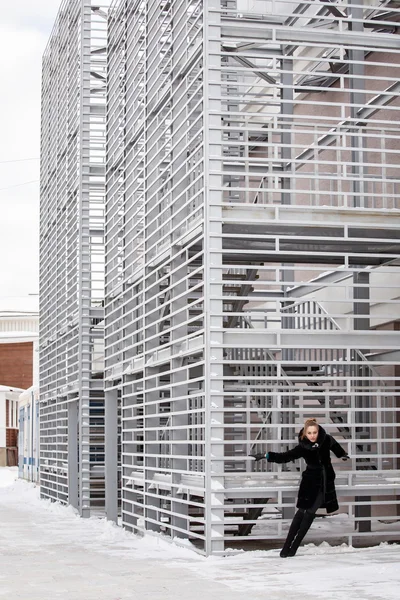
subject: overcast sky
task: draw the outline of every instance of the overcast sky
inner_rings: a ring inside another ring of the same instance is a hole
[[[17,296],[38,292],[39,182],[3,190],[21,183],[39,180],[39,161],[21,162],[3,162],[39,157],[40,147],[40,109],[41,59],[61,0],[15,0],[11,2],[2,2],[0,26],[0,70],[1,76],[0,119],[0,296]]]

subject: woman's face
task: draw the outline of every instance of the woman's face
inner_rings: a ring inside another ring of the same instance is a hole
[[[318,427],[316,426],[309,426],[306,431],[306,436],[309,441],[315,443],[318,437]]]

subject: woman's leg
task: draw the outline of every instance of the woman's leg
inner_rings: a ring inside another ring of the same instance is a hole
[[[306,510],[300,509],[295,513],[295,515],[293,519],[286,539],[280,554],[281,557],[287,557],[289,554],[290,548],[295,537],[298,532],[304,517],[305,511]]]
[[[298,528],[297,533],[291,543],[287,556],[294,556],[301,543],[311,526],[315,518],[316,512],[323,502],[324,497],[322,492],[320,492],[317,497],[312,507],[304,511],[302,520]]]

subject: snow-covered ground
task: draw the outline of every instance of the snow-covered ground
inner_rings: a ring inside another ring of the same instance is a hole
[[[400,591],[400,546],[383,544],[377,548],[355,549],[347,546],[331,547],[325,543],[318,546],[308,545],[300,549],[296,558],[280,559],[278,550],[243,552],[232,556],[204,558],[185,548],[178,547],[159,538],[149,537],[139,538],[101,519],[80,519],[72,509],[39,499],[38,489],[28,483],[16,479],[18,470],[2,468],[0,472],[0,598],[34,600],[194,600],[198,599],[217,600],[296,600],[303,596],[310,600],[398,600]]]

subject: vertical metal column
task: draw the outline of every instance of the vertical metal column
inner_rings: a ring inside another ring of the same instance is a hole
[[[80,158],[81,162],[79,192],[79,244],[80,248],[78,268],[79,288],[79,306],[78,310],[79,318],[78,364],[79,406],[79,487],[80,513],[82,517],[90,517],[90,413],[90,387],[91,355],[89,335],[90,321],[90,280],[88,269],[90,262],[89,202],[90,136],[90,74],[91,8],[91,0],[83,0],[81,10],[81,38],[80,109],[81,113],[80,126]]]
[[[78,405],[77,401],[72,401],[67,404],[68,410],[68,479],[68,501],[74,508],[78,509],[79,505],[78,465]]]
[[[172,242],[171,253],[171,274],[170,278],[171,300],[171,351],[173,357],[171,361],[171,388],[170,395],[172,415],[170,419],[171,429],[172,488],[171,515],[171,537],[185,537],[188,526],[188,506],[179,495],[180,474],[188,470],[188,459],[183,457],[188,456],[188,369],[184,368],[183,360],[179,355],[180,345],[188,333],[187,286],[187,277],[186,251]],[[172,150],[171,163],[173,194],[175,200],[171,208],[172,240],[179,236],[179,226],[183,221],[187,211],[184,207],[187,200],[186,190],[188,182],[185,146],[187,142],[185,132],[187,116],[187,95],[184,90],[187,86],[186,78],[179,77],[173,82],[171,100],[172,104],[171,141]],[[186,43],[187,27],[186,23],[187,15],[186,2],[172,4],[172,64],[174,73],[184,70],[187,54],[184,50]]]
[[[293,134],[292,129],[294,105],[294,79],[293,75],[294,63],[292,55],[294,47],[283,45],[282,49],[281,72],[281,112],[280,116],[282,129],[281,138],[281,145],[282,191],[282,204],[288,205],[292,204],[292,188],[294,180],[293,175],[296,168],[293,164]],[[293,265],[284,262],[280,269],[283,295],[287,294],[287,289],[293,285],[294,275]],[[282,424],[289,425],[294,423],[294,411],[285,410],[281,415]],[[288,393],[280,397],[282,409],[290,409],[293,401]],[[292,505],[282,509],[282,515],[284,519],[291,519],[296,511]],[[293,319],[289,316],[281,316],[282,328],[293,329]],[[294,438],[295,433],[294,427],[281,428],[282,436],[287,439]],[[294,360],[294,350],[290,348],[282,351],[283,359],[289,361]],[[293,503],[293,497],[283,496],[282,501],[286,504]],[[291,176],[285,178],[285,172],[290,172]],[[280,307],[288,307],[287,302]],[[280,375],[283,373],[279,364]]]
[[[293,168],[292,155],[293,151],[292,142],[292,126],[294,103],[293,72],[293,59],[291,55],[292,49],[284,45],[282,48],[281,71],[281,112],[279,117],[281,122],[281,158],[280,167],[282,171],[281,181],[282,199],[282,204],[292,204],[292,177],[286,177],[284,172],[289,172],[293,175]]]
[[[107,519],[116,522],[118,518],[118,390],[115,389],[111,390],[106,390],[105,395],[105,513]]]
[[[362,442],[363,438],[370,438],[371,434],[371,427],[363,424],[370,422],[371,414],[369,410],[371,406],[371,399],[368,393],[370,384],[362,378],[365,374],[365,369],[363,364],[354,368],[361,376],[360,380],[356,378],[354,383],[357,387],[355,398],[355,404],[356,412],[354,420],[356,424],[356,439],[359,440],[357,446],[363,447],[363,454],[367,455],[370,442]],[[370,276],[369,272],[363,271],[353,273],[354,294],[353,307],[354,317],[354,329],[357,331],[370,329],[370,287]],[[371,521],[367,520],[363,520],[357,521],[357,518],[367,518],[371,517],[371,496],[360,496],[355,498],[356,503],[355,510],[356,524],[357,522],[359,532],[367,532],[371,531]],[[356,361],[360,361],[360,357],[358,353],[354,357]],[[369,351],[363,347],[363,353],[365,354]],[[363,395],[362,390],[368,392]],[[362,461],[364,457],[360,457]],[[358,505],[359,502],[363,504]]]
[[[172,481],[173,485],[171,491],[172,498],[171,507],[172,536],[184,537],[188,528],[188,505],[179,499],[179,483],[181,479],[181,473],[188,470],[188,460],[184,457],[188,455],[188,390],[188,369],[183,367],[183,360],[175,357],[179,353],[180,342],[172,345],[172,352],[175,356],[171,361],[171,390],[170,394],[171,410],[174,414],[171,417],[171,437]],[[186,276],[187,268],[183,257],[178,254],[171,262],[171,279],[170,283],[172,292],[171,313],[172,313],[171,324],[174,328],[171,332],[171,340],[182,340],[187,334],[187,312],[184,307],[187,302],[185,293],[187,283]],[[173,245],[172,252],[178,250]]]
[[[205,514],[206,518],[206,554],[222,551],[224,547],[223,536],[224,532],[224,417],[223,352],[223,320],[222,283],[222,200],[221,195],[222,179],[220,173],[222,169],[221,120],[221,86],[220,82],[221,72],[220,43],[221,29],[219,9],[220,5],[219,0],[211,0],[204,5],[204,122],[204,159],[206,196],[205,201],[204,245],[205,283],[204,299],[205,321],[205,380],[206,402],[206,482]]]
[[[158,195],[156,191],[159,184],[160,158],[161,150],[159,146],[157,120],[152,110],[156,104],[153,98],[153,104],[146,104],[145,126],[145,165],[144,250],[147,263],[144,268],[144,363],[143,402],[144,436],[144,507],[145,529],[160,532],[160,497],[152,491],[152,481],[157,468],[160,454],[159,431],[160,392],[158,388],[159,366],[146,366],[146,364],[159,345],[157,319],[157,314],[159,290],[157,266],[150,260],[153,245],[157,243],[159,235],[156,216]],[[159,23],[159,8],[151,3],[146,3],[146,66],[145,75],[146,95],[157,82],[159,74],[158,51],[158,40],[152,36],[151,32],[157,31]]]
[[[354,206],[368,206],[365,194],[365,185],[364,176],[366,173],[366,158],[364,155],[366,142],[362,132],[361,126],[357,122],[360,118],[360,110],[365,103],[365,50],[355,47],[351,47],[348,52],[349,64],[350,86],[350,114],[352,119],[351,130],[353,135],[351,135],[351,162],[352,182],[354,198],[353,200]],[[364,30],[363,20],[364,16],[363,0],[348,0],[349,24],[349,30],[361,34]]]
[[[157,390],[159,371],[158,367],[147,366],[144,370],[143,403],[144,436],[144,487],[145,491],[144,502],[145,529],[160,532],[159,510],[161,505],[160,498],[152,492],[152,481],[157,468],[160,452],[159,431],[159,404],[160,394]],[[153,312],[150,316],[145,316],[145,352],[148,358],[158,348],[157,327],[154,323],[157,314]],[[151,292],[145,292],[145,304],[146,312],[150,312],[157,308],[157,296],[154,286]],[[157,281],[156,271],[150,267],[145,281],[147,286]]]

